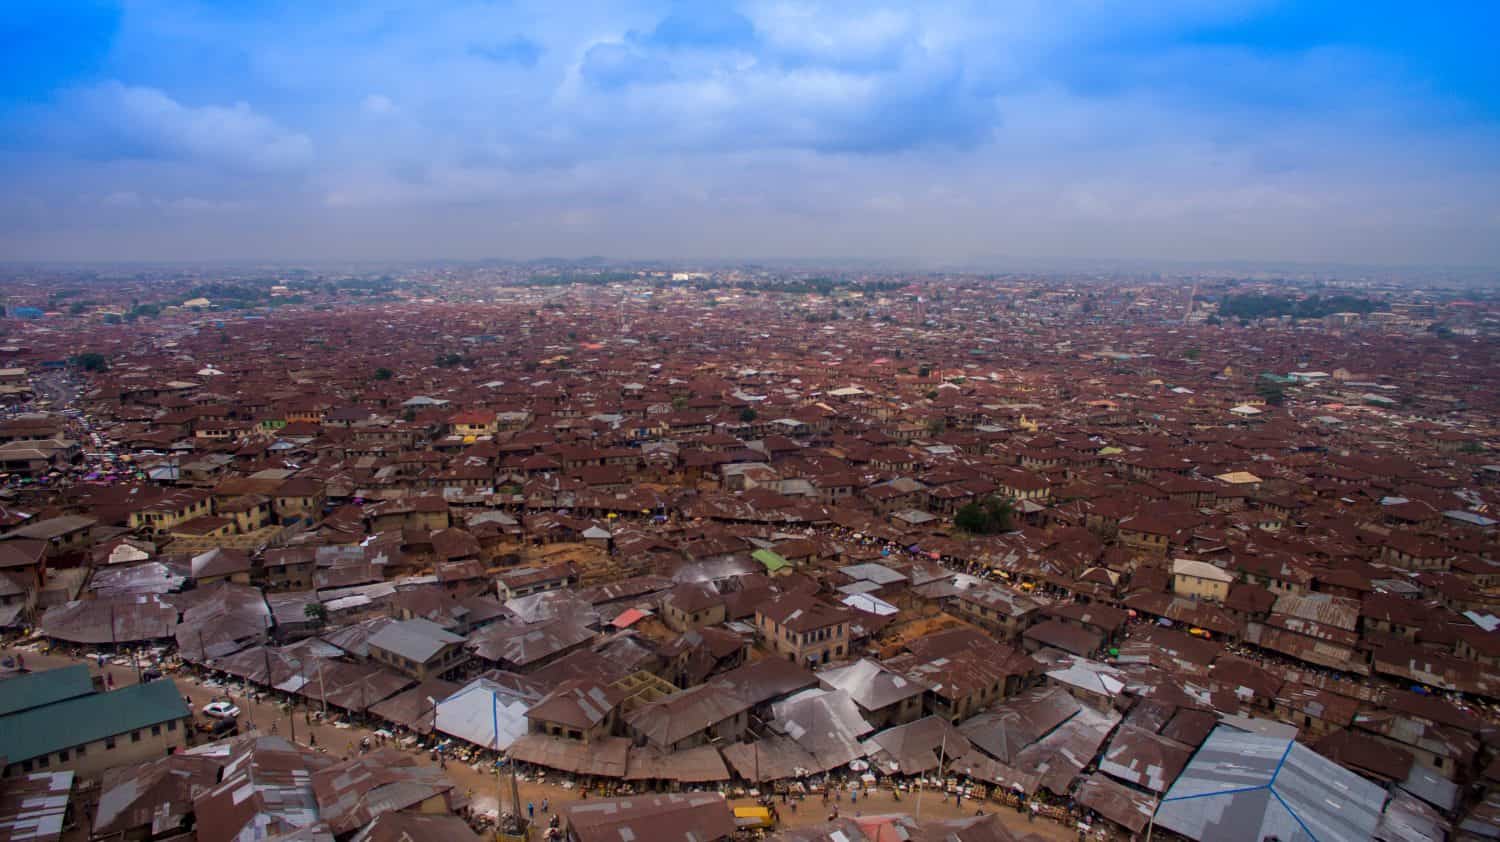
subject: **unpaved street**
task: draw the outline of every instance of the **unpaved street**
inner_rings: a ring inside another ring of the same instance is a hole
[[[356,754],[362,737],[373,737],[374,729],[350,725],[345,727],[316,721],[309,716],[316,707],[303,705],[288,713],[271,704],[236,694],[230,697],[241,710],[241,733],[275,733],[295,737],[297,742],[341,757]],[[921,815],[930,818],[973,816],[978,809],[1000,814],[1005,825],[1021,833],[1030,833],[1047,842],[1070,842],[1077,839],[1076,832],[1046,820],[1030,821],[1001,804],[966,801],[960,809],[950,801],[943,803],[935,792],[922,797]],[[448,762],[445,771],[472,799],[475,811],[494,814],[498,788],[503,782],[509,808],[508,780],[464,763]],[[542,802],[554,805],[580,798],[580,791],[543,780],[520,780],[518,784],[522,805],[534,805],[537,818],[543,821]],[[837,805],[844,816],[915,812],[916,803],[909,793],[896,802],[889,790],[880,790],[868,799],[851,804],[846,798]],[[794,810],[788,805],[779,805],[782,827],[801,827],[825,821],[829,812],[818,797],[809,797]],[[191,701],[196,715],[208,702],[225,697],[223,688],[204,687],[184,671],[168,675]],[[22,651],[28,669],[38,670],[84,662],[81,658]],[[136,672],[131,667],[106,664],[104,674],[113,677],[116,687],[136,683]],[[433,762],[426,751],[401,749],[425,766]],[[754,805],[753,798],[733,799],[735,805]],[[86,835],[69,835],[68,842],[87,839]],[[97,662],[87,661],[93,673],[99,673]],[[5,655],[18,654],[16,649],[3,649]],[[92,803],[85,812],[92,817]]]

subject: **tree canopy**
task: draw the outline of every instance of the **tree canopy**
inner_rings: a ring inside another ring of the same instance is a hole
[[[955,517],[955,525],[960,529],[971,534],[988,535],[1012,531],[1014,508],[1011,500],[992,496],[983,501],[970,503],[960,508]]]

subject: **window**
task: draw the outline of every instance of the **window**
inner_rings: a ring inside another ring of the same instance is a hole
[[[87,752],[87,745],[78,745],[75,750],[75,755],[80,758],[85,756]]]
[[[105,738],[105,746],[106,750],[113,750],[116,746],[115,737],[111,736]]]
[[[21,766],[23,772],[29,772],[33,771],[33,765],[32,761],[28,760],[22,763]]]
[[[151,727],[152,736],[160,736],[162,732],[161,726],[158,724]]]
[[[131,739],[132,743],[141,741],[141,733],[139,730],[131,731]]]
[[[37,768],[44,768],[42,769],[48,768],[50,764],[48,755],[43,755],[36,759]]]
[[[172,720],[167,723],[167,729],[170,733],[170,731],[176,731],[178,724],[177,720]]]
[[[59,762],[67,762],[69,759],[69,752],[66,748],[58,752]]]

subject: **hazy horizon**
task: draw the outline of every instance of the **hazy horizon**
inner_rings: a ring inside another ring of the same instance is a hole
[[[1047,3],[891,5],[787,2],[365,3],[352,7],[262,2],[227,4],[148,1],[32,3],[3,24],[9,66],[0,86],[1,261],[193,263],[575,259],[880,263],[937,268],[1040,264],[1328,266],[1483,271],[1500,268],[1500,68],[1487,41],[1500,11],[1477,3],[1436,12],[1388,2],[1350,8],[1267,2]]]

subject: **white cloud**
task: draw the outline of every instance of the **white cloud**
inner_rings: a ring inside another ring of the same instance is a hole
[[[143,203],[140,194],[134,191],[115,191],[100,198],[100,204],[109,207],[129,208],[138,207]]]
[[[114,80],[82,92],[79,96],[83,129],[88,132],[84,139],[93,155],[156,158],[204,163],[234,171],[267,172],[294,170],[305,166],[312,161],[313,143],[307,135],[286,129],[242,101],[229,105],[186,106],[157,88],[128,86]]]
[[[400,111],[395,103],[387,96],[380,94],[370,94],[364,98],[361,104],[361,109],[365,114],[378,117],[392,115]]]

